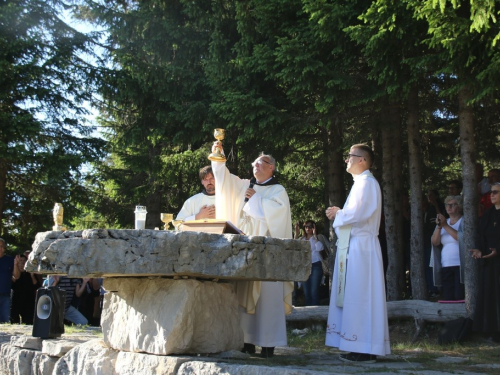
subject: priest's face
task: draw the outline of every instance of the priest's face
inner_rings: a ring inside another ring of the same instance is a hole
[[[255,177],[258,182],[263,182],[267,180],[272,177],[274,169],[274,167],[270,161],[267,157],[262,157],[262,156],[258,158],[252,163],[254,178]]]
[[[365,163],[365,159],[361,149],[351,148],[348,155],[346,155],[345,163],[347,164],[346,169],[348,173],[356,175],[362,173],[366,168],[364,167]]]
[[[207,174],[203,180],[201,180],[201,182],[205,189],[208,194],[214,194],[215,192],[215,180],[213,174]]]

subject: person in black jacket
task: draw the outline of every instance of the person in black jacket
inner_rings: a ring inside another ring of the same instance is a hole
[[[470,249],[471,255],[479,262],[479,277],[478,294],[476,298],[476,304],[473,321],[473,330],[479,332],[484,332],[491,336],[494,341],[500,341],[500,257],[498,253],[500,250],[500,181],[491,185],[491,199],[493,206],[485,211],[479,222],[478,229],[478,249]]]

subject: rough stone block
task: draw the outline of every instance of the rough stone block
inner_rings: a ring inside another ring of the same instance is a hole
[[[114,349],[133,352],[143,352],[160,355],[190,353],[213,353],[240,349],[243,343],[243,334],[239,325],[238,305],[235,295],[228,284],[207,281],[135,278],[107,278],[104,283],[105,289],[109,291],[104,297],[104,307],[101,322],[105,343]]]
[[[17,347],[26,349],[41,350],[42,346],[42,339],[31,336],[24,335],[22,336],[12,336],[10,341],[11,345]]]
[[[32,363],[33,357],[37,352],[33,350],[30,350],[12,346],[10,343],[5,343],[0,345],[0,368],[6,370],[9,375],[26,375],[31,373]]]
[[[243,279],[277,281],[305,281],[309,277],[311,265],[310,245],[308,241],[227,234],[213,234],[198,232],[182,232],[147,230],[118,230],[93,229],[81,231],[51,232],[38,233],[26,267],[26,271],[53,274],[66,274],[71,277],[155,276],[188,276],[225,279]]]
[[[118,352],[106,346],[101,339],[94,339],[83,344],[76,346],[56,362],[52,375],[115,375],[114,368]]]
[[[143,353],[119,352],[119,353],[116,359],[115,372],[118,375],[176,375],[179,368],[182,364],[188,361],[192,361],[192,358],[186,357],[161,356]]]
[[[250,365],[246,365],[222,363],[216,363],[196,361],[191,361],[181,365],[177,374],[178,375],[211,374],[212,375],[291,375],[325,375],[332,373],[328,372],[280,367],[274,367]]]
[[[48,340],[48,339],[43,341],[41,352],[45,354],[55,357],[61,357],[76,346],[81,344],[81,341],[65,340],[58,339]]]
[[[33,358],[32,363],[32,370],[31,375],[45,375],[52,374],[52,372],[58,359],[60,359],[56,357],[52,357],[46,354],[40,353],[36,353]]]

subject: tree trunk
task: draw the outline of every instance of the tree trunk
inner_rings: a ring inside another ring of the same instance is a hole
[[[3,213],[5,201],[6,192],[7,172],[7,163],[5,159],[1,158],[0,159],[0,236],[4,236],[3,217]]]
[[[409,266],[409,245],[407,240],[409,240],[409,218],[403,216],[403,209],[408,211],[408,197],[405,192],[403,197],[402,184],[402,172],[403,168],[402,145],[402,126],[400,113],[401,109],[400,104],[394,104],[390,106],[389,115],[389,119],[392,129],[392,182],[394,186],[393,198],[395,202],[394,207],[394,218],[396,242],[396,250],[399,255],[400,267],[401,271],[399,274],[399,282],[401,286],[401,299],[407,292],[406,271]]]
[[[326,149],[325,155],[327,156],[325,172],[326,174],[325,178],[328,196],[328,206],[335,206],[343,207],[346,198],[344,180],[345,163],[343,159],[342,149],[343,137],[342,129],[338,116],[332,123],[327,131],[327,138],[325,143]],[[333,222],[327,220],[329,227],[330,239],[332,255],[332,260],[335,260],[336,250],[336,236],[332,226]],[[333,261],[329,265],[330,271],[333,276]],[[331,290],[331,283],[332,279],[330,276],[329,285],[329,290]]]
[[[402,263],[401,252],[398,248],[396,230],[396,211],[395,206],[400,203],[396,201],[393,180],[394,176],[393,169],[393,151],[395,147],[394,143],[392,123],[381,127],[381,138],[383,154],[382,158],[383,202],[383,209],[384,217],[388,259],[388,267],[386,276],[387,288],[387,299],[391,301],[400,299],[402,294],[402,287],[401,283],[402,275]]]
[[[422,156],[420,144],[419,110],[418,95],[418,88],[415,84],[410,91],[408,99],[408,119],[407,124],[409,155],[410,193],[411,230],[410,245],[411,269],[410,273],[413,299],[420,300],[425,300],[427,297],[427,289],[425,277],[423,235],[422,198]]]
[[[476,244],[478,209],[477,187],[474,172],[476,154],[475,149],[474,124],[474,117],[473,108],[468,104],[471,94],[467,87],[463,87],[458,94],[458,100],[459,104],[458,117],[460,133],[460,142],[463,182],[463,202],[464,220],[463,227],[465,246],[465,276],[465,295],[467,316],[472,318],[474,313],[477,290],[477,263],[469,254],[468,249],[475,248]]]

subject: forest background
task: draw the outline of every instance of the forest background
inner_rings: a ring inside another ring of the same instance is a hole
[[[423,265],[423,226],[422,202],[429,187],[446,196],[448,180],[463,179],[465,236],[468,248],[474,247],[478,210],[474,163],[481,162],[487,170],[500,166],[499,87],[500,76],[499,25],[500,2],[493,0],[470,1],[452,0],[248,0],[241,1],[117,0],[9,0],[0,2],[0,229],[11,253],[29,249],[37,233],[51,229],[54,202],[63,203],[65,224],[69,229],[102,228],[132,228],[134,205],[147,205],[147,228],[161,227],[160,212],[178,213],[186,198],[200,191],[198,171],[207,161],[215,127],[226,128],[225,149],[230,170],[241,177],[251,177],[250,164],[262,150],[278,159],[279,178],[289,194],[294,222],[316,219],[328,233],[329,224],[323,212],[327,206],[343,204],[353,179],[345,172],[344,156],[353,143],[367,142],[377,154],[373,170],[383,189],[384,229],[388,252],[387,293],[389,301],[407,297],[404,261],[403,215],[409,211],[412,299],[427,298]],[[466,260],[466,296],[468,312],[473,306],[476,274],[474,262]],[[68,15],[92,25],[92,31],[80,32],[66,22]],[[87,119],[91,112],[99,113],[95,122]]]

